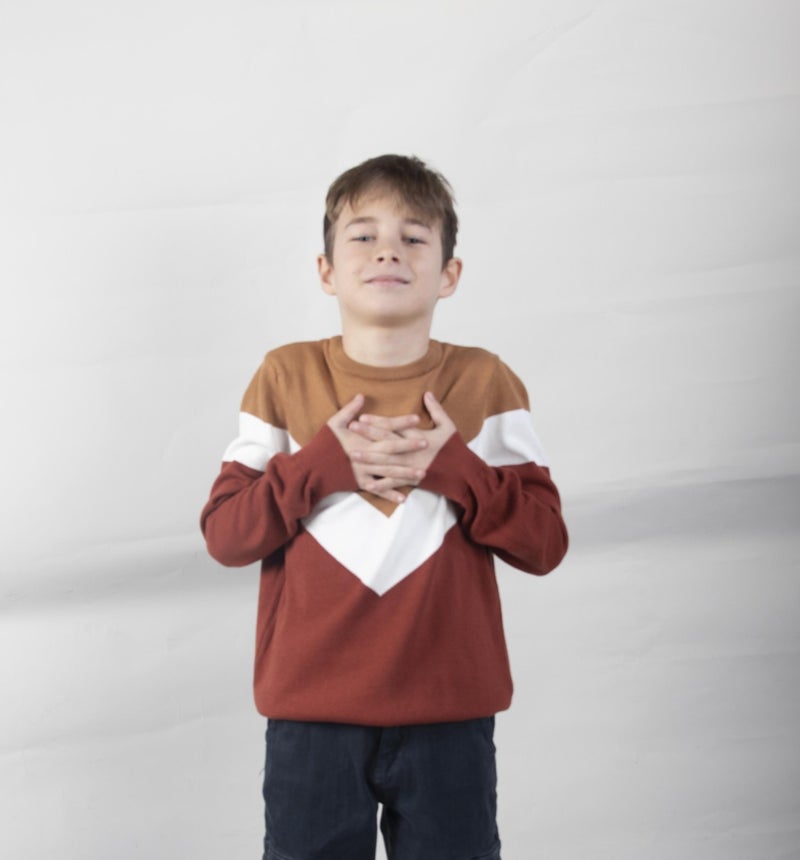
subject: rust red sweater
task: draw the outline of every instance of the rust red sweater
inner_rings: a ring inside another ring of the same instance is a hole
[[[261,560],[254,689],[258,710],[268,717],[388,726],[457,720],[491,715],[510,706],[512,688],[493,555],[528,573],[545,574],[559,564],[567,549],[567,534],[560,512],[560,502],[531,422],[526,390],[516,376],[495,356],[483,350],[432,342],[426,356],[408,366],[376,368],[359,364],[346,356],[339,338],[292,344],[268,353],[243,397],[239,435],[231,444],[200,520],[210,554],[224,565],[240,566]],[[365,412],[389,415],[416,413],[427,419],[421,396],[431,389],[458,428],[438,454],[420,486],[411,490],[404,504],[396,506],[358,490],[348,458],[326,421],[358,392],[366,395]]]

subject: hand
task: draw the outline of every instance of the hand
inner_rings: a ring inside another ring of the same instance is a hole
[[[424,430],[417,427],[418,421],[409,422],[417,416],[389,417],[366,414],[347,425],[351,432],[372,443],[366,447],[354,448],[351,460],[368,465],[373,470],[388,462],[381,445],[399,437],[405,440],[415,440],[421,444],[402,453],[402,463],[417,470],[420,474],[413,484],[418,484],[433,460],[456,430],[456,426],[431,392],[426,392],[423,402],[434,424],[432,429]],[[375,493],[375,487],[382,488],[379,480],[370,491]]]
[[[380,419],[388,424],[386,429],[375,427],[371,436],[358,431],[361,423],[356,419],[365,399],[359,394],[328,421],[328,425],[339,441],[351,461],[354,475],[359,488],[399,505],[406,497],[398,488],[417,485],[424,475],[424,469],[410,461],[409,456],[426,447],[428,443],[425,439],[402,435],[419,424],[419,415],[409,415]]]

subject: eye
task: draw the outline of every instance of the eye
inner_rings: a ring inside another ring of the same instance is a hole
[[[351,241],[358,242],[365,242],[370,241],[373,237],[369,235],[359,235],[351,238]]]
[[[425,240],[419,237],[411,236],[406,237],[405,241],[410,244],[425,244]]]

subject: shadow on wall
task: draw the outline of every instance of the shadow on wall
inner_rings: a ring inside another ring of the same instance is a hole
[[[579,498],[572,503],[566,498],[566,513],[573,547],[590,548],[674,538],[721,541],[745,533],[762,535],[789,536],[800,531],[800,475],[643,488],[607,490]]]

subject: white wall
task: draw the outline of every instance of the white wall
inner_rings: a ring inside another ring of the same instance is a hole
[[[797,387],[800,260],[800,9],[790,0],[520,0],[378,3],[361,0],[90,2],[0,2],[0,376],[2,380],[2,557],[0,573],[0,855],[15,858],[207,858],[260,856],[262,724],[250,699],[256,569],[225,571],[206,558],[196,520],[231,435],[243,388],[268,347],[334,332],[337,312],[314,278],[324,193],[336,173],[386,150],[418,154],[448,175],[458,194],[465,273],[458,294],[439,308],[436,336],[495,349],[525,378],[571,526],[572,552],[560,570],[542,581],[500,570],[517,690],[514,707],[498,721],[504,857],[744,860],[796,857],[800,838],[798,510],[800,506],[800,429]]]

